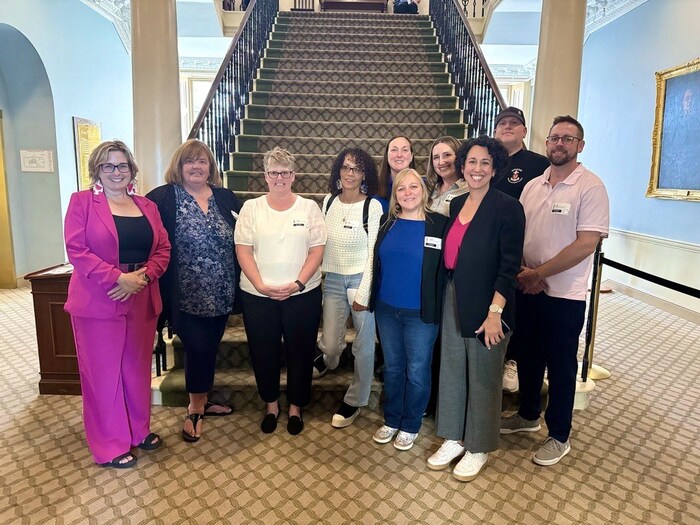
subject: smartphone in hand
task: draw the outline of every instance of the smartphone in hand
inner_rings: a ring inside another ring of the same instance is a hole
[[[482,333],[475,334],[477,339],[482,345],[483,346],[488,348],[485,341],[485,331],[480,332]],[[511,330],[509,326],[502,320],[501,319],[502,330],[505,336],[505,334],[506,334]]]

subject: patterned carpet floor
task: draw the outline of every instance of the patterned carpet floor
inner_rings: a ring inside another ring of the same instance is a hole
[[[294,438],[285,432],[286,417],[282,417],[276,434],[263,435],[258,428],[262,412],[250,407],[229,418],[208,418],[203,439],[192,446],[180,440],[182,408],[153,407],[152,428],[166,439],[166,447],[153,453],[139,452],[139,466],[126,472],[94,466],[82,436],[80,397],[39,395],[37,352],[30,292],[25,289],[0,291],[0,376],[2,419],[0,423],[0,524],[150,524],[343,524],[544,523],[565,524],[700,523],[700,447],[698,443],[700,391],[700,326],[618,293],[602,296],[595,359],[613,372],[612,379],[598,382],[588,409],[575,415],[571,453],[558,466],[542,468],[530,462],[531,451],[546,434],[505,436],[482,474],[470,484],[457,483],[447,472],[432,472],[424,462],[439,444],[432,422],[427,420],[413,449],[403,453],[388,445],[376,445],[370,437],[381,421],[380,411],[364,411],[353,426],[339,431],[330,427],[330,412],[319,403],[305,411],[305,432]]]

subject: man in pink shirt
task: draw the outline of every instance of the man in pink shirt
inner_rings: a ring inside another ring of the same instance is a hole
[[[527,184],[520,198],[526,217],[526,225],[522,268],[517,278],[520,290],[516,300],[517,308],[516,331],[521,351],[518,366],[521,399],[519,411],[501,421],[501,434],[538,431],[541,408],[540,392],[546,367],[548,371],[549,400],[545,415],[549,436],[532,457],[537,465],[547,466],[556,464],[570,451],[569,436],[571,429],[576,382],[578,339],[583,326],[588,281],[592,265],[592,255],[601,239],[607,236],[609,227],[609,205],[607,193],[602,181],[576,159],[584,147],[584,132],[580,123],[570,116],[555,117],[546,142],[546,154],[552,164],[544,173]]]

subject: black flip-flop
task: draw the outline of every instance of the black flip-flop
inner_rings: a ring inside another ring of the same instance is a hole
[[[204,414],[195,413],[193,414],[188,414],[184,420],[191,420],[195,434],[198,422],[205,419]],[[184,441],[193,443],[198,441],[201,436],[196,436],[188,434],[183,427],[182,433],[182,437]]]
[[[111,467],[121,469],[125,469],[130,468],[136,465],[138,459],[132,452],[128,452],[116,457],[109,462],[99,464],[99,466],[104,467]],[[129,457],[133,458],[126,462],[122,463],[120,461]]]
[[[152,433],[146,436],[142,442],[136,446],[140,449],[150,451],[155,450],[163,445],[163,441],[158,434]]]
[[[221,402],[206,402],[204,409],[204,414],[208,417],[213,417],[228,416],[234,414],[234,409],[233,405],[227,403]],[[207,410],[214,406],[218,406],[216,405],[230,409],[228,412],[208,412]]]

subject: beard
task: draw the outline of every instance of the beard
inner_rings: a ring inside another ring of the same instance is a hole
[[[552,165],[557,166],[561,166],[566,164],[573,160],[575,160],[577,156],[577,153],[570,154],[566,149],[562,148],[557,148],[547,152],[547,157]],[[560,153],[564,155],[554,155]]]

